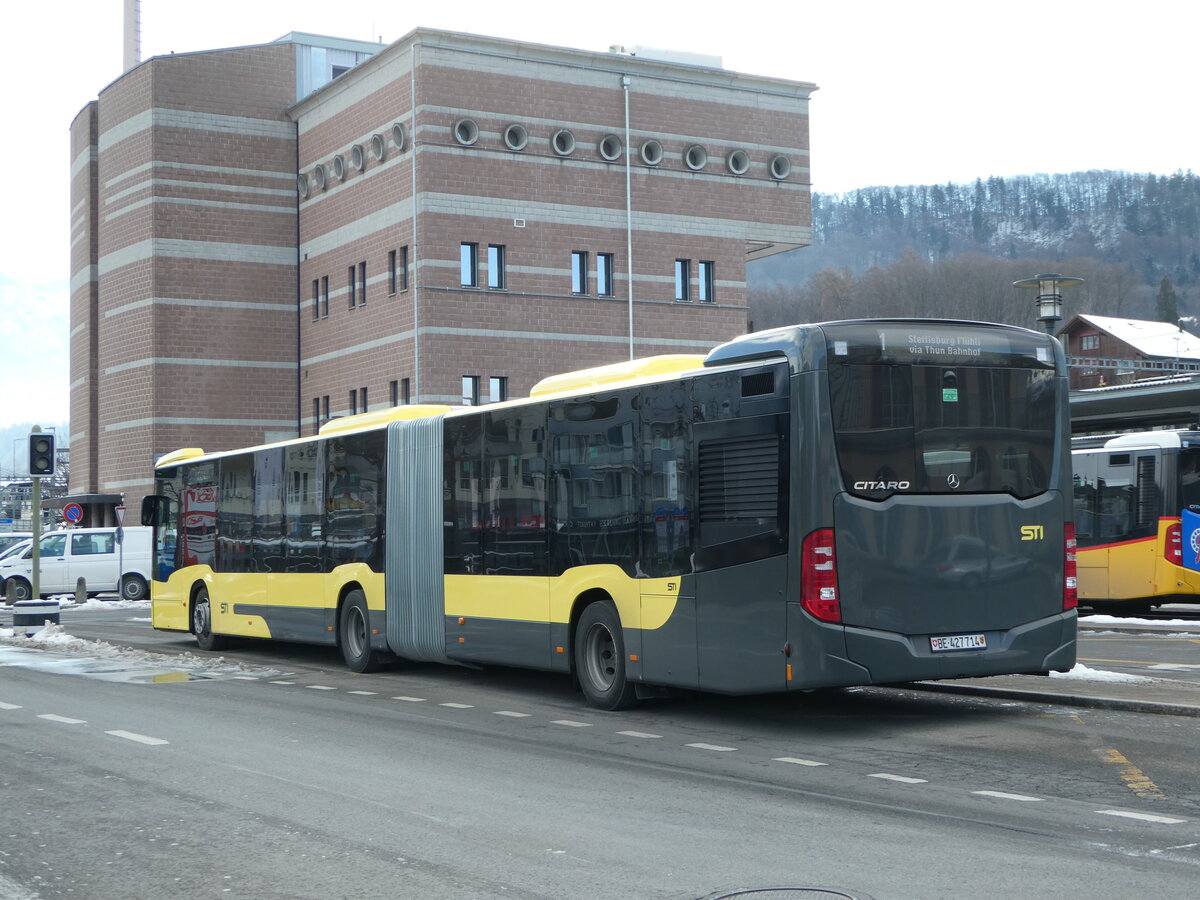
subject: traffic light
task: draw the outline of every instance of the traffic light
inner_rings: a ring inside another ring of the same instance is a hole
[[[53,476],[55,467],[55,442],[54,435],[50,433],[34,433],[29,435],[29,474],[33,477],[48,477]]]

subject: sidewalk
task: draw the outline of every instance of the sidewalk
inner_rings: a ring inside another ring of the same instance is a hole
[[[1029,675],[1008,675],[983,678],[922,682],[908,685],[915,689],[968,695],[1001,697],[1025,701],[1172,715],[1200,717],[1200,684],[1154,676],[1148,681],[1115,681]],[[1079,632],[1166,633],[1194,632],[1200,638],[1200,622],[1170,623],[1136,621],[1117,624],[1108,621],[1090,622],[1083,620]]]

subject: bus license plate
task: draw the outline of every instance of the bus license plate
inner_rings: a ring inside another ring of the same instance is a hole
[[[986,638],[984,634],[970,634],[966,635],[938,636],[930,636],[931,648],[933,652],[939,652],[980,649],[986,649]]]

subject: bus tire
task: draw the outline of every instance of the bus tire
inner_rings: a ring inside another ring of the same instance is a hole
[[[338,641],[342,654],[349,669],[358,673],[366,673],[377,671],[381,666],[380,654],[371,648],[370,615],[363,591],[357,589],[348,593],[343,604],[339,618]]]
[[[626,680],[626,663],[622,630],[616,609],[609,601],[592,602],[584,609],[576,626],[573,646],[576,675],[581,689],[589,705],[599,709],[613,711],[631,708],[637,703],[635,686]]]
[[[121,587],[120,592],[122,599],[129,601],[139,601],[147,598],[147,582],[138,574],[132,573],[124,576],[121,581]]]
[[[195,636],[199,649],[206,651],[218,651],[227,647],[227,638],[212,633],[212,621],[211,610],[208,593],[206,587],[201,587],[193,600],[191,618],[192,630]]]
[[[14,577],[9,579],[4,585],[6,598],[11,590],[14,601],[29,601],[32,597],[32,588],[30,582],[23,578],[19,577]]]

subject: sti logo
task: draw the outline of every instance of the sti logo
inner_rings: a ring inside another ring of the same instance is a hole
[[[1020,527],[1021,541],[1039,541],[1044,539],[1044,526],[1040,525],[1024,525]]]

